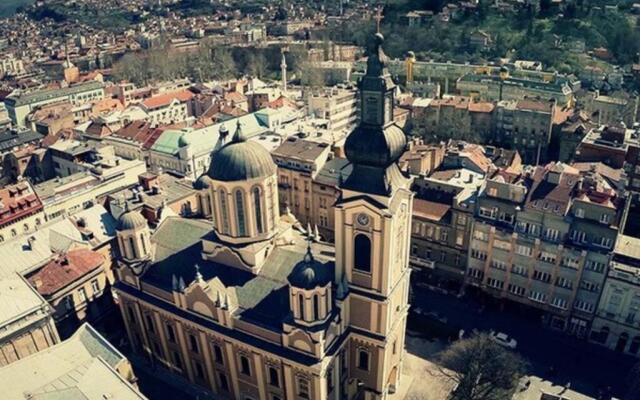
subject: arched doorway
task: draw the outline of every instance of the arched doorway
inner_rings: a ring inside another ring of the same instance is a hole
[[[628,352],[632,354],[636,355],[640,349],[640,336],[635,336],[631,342]]]
[[[625,349],[628,341],[629,335],[625,332],[621,334],[620,333],[615,349],[618,352],[623,352]]]

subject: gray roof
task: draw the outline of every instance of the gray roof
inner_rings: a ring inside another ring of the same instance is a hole
[[[90,91],[96,90],[104,87],[103,83],[96,81],[90,81],[65,88],[40,90],[24,94],[12,95],[5,99],[5,103],[11,104],[15,107],[51,100]]]
[[[336,187],[340,187],[341,181],[345,180],[351,173],[353,169],[353,165],[345,158],[334,158],[331,160],[327,161],[317,174],[314,182],[324,185]]]
[[[117,229],[121,231],[146,227],[147,225],[147,221],[138,210],[127,210],[118,218],[118,222]]]
[[[35,132],[31,130],[23,130],[19,131],[13,130],[6,130],[0,133],[0,152],[10,151],[14,148],[28,143],[35,142],[42,140],[44,136],[42,134]]]
[[[0,291],[2,298],[0,302],[0,328],[35,311],[46,306],[46,302],[28,282],[21,276],[17,273],[0,278]],[[7,333],[3,332],[0,336],[1,337]]]
[[[213,154],[211,163],[209,168],[208,175],[211,179],[221,181],[239,181],[269,176],[276,173],[276,166],[270,153],[263,147],[259,144],[252,141],[232,141]]]
[[[126,400],[146,399],[117,373],[116,368],[127,359],[88,324],[83,324],[71,337],[63,342],[0,368],[0,385],[3,389],[3,398],[12,399],[35,399],[54,400],[63,399],[102,400],[106,398]]]
[[[235,287],[241,318],[277,330],[281,328],[282,322],[289,314],[289,298],[288,291],[289,279],[295,267],[303,261],[305,254],[304,247],[294,245],[278,247],[271,252],[258,275],[226,265],[202,260],[202,238],[214,235],[210,223],[200,220],[187,219],[178,217],[171,217],[164,221],[154,234],[152,240],[156,246],[156,259],[143,276],[142,281],[168,291],[172,291],[172,276],[182,278],[187,286],[195,279],[196,263],[204,279],[208,281],[217,277],[226,287]],[[321,245],[313,245],[319,248],[313,251],[317,261],[316,268],[322,276],[333,276],[334,266],[333,261],[318,250]]]

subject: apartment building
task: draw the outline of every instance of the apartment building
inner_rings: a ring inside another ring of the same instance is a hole
[[[0,242],[10,239],[22,234],[32,232],[38,228],[45,220],[45,216],[43,210],[43,205],[30,183],[26,179],[14,184],[0,189]]]
[[[624,235],[620,235],[616,244],[610,264],[607,278],[604,285],[591,330],[590,339],[594,342],[599,343],[616,351],[640,357],[640,239]]]
[[[283,213],[288,208],[302,224],[316,225],[319,219],[314,215],[318,213],[319,199],[315,197],[312,188],[314,179],[331,156],[331,148],[328,144],[290,137],[271,153],[278,168],[278,185],[280,208]]]
[[[536,165],[548,161],[549,149],[554,118],[556,110],[555,101],[548,101],[525,99],[521,100],[506,100],[498,102],[495,115],[495,124],[496,130],[495,141],[499,146],[516,149],[521,156],[524,163]]]
[[[467,283],[490,295],[530,306],[540,311],[546,324],[579,336],[585,336],[588,332],[604,282],[610,253],[614,246],[618,232],[624,221],[623,213],[627,200],[619,187],[614,187],[601,175],[591,170],[584,172],[562,163],[552,163],[530,168],[523,174],[513,174],[500,170],[490,177],[478,197],[468,261]]]
[[[39,90],[23,93],[19,92],[15,92],[5,99],[5,105],[14,126],[23,128],[27,126],[26,116],[39,106],[56,102],[67,101],[76,106],[104,99],[105,95],[104,86],[101,82],[95,81],[89,81],[64,88]]]
[[[317,118],[326,119],[329,123],[328,129],[337,132],[349,132],[355,127],[358,118],[357,105],[357,91],[353,89],[335,87],[318,90],[313,90],[307,94],[307,106],[309,115]]]

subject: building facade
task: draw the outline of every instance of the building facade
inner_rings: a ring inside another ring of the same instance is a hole
[[[152,235],[142,215],[130,211],[119,217],[119,240],[122,255],[119,272],[121,280],[115,288],[130,340],[137,352],[223,398],[266,400],[290,398],[313,399],[385,399],[397,391],[401,381],[409,281],[408,255],[412,198],[409,181],[395,164],[407,144],[403,131],[392,122],[394,85],[385,67],[386,57],[381,50],[382,36],[377,34],[369,56],[369,71],[360,84],[363,101],[362,122],[347,139],[346,154],[354,169],[342,186],[342,194],[335,209],[336,247],[312,242],[312,233],[306,232],[306,246],[291,215],[279,215],[276,166],[267,150],[246,139],[239,126],[231,141],[215,152],[207,177],[211,220],[166,219]]]

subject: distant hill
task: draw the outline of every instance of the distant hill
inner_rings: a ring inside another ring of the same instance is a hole
[[[0,0],[0,17],[6,17],[12,15],[18,7],[28,5],[34,2],[36,0]]]

